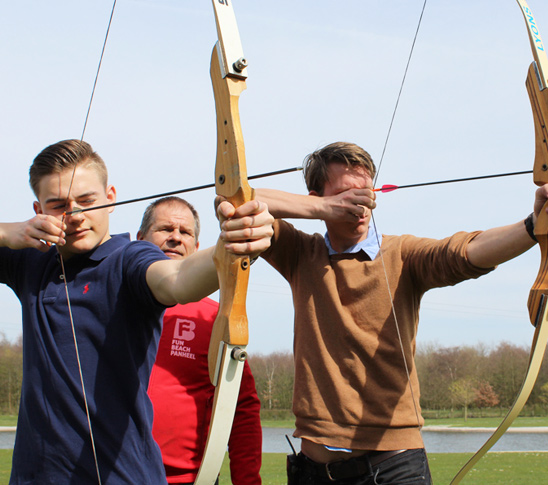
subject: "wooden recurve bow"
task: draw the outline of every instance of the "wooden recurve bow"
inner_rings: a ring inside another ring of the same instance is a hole
[[[248,342],[248,324],[245,305],[250,265],[249,257],[237,256],[226,251],[223,242],[219,239],[214,257],[219,279],[220,291],[219,311],[213,327],[208,356],[210,378],[216,388],[209,432],[201,467],[195,482],[198,485],[211,485],[215,483],[225,454],[234,416],[246,354],[245,348]],[[218,41],[213,49],[210,71],[215,99],[217,122],[217,153],[215,173],[216,193],[224,197],[236,207],[254,198],[254,190],[248,185],[243,137],[240,124],[238,103],[240,94],[245,90],[246,69],[247,63],[244,57],[231,0],[213,0],[218,36]]]
[[[542,363],[548,340],[548,307],[547,303],[548,293],[548,227],[547,202],[539,214],[535,227],[535,234],[541,250],[541,265],[537,278],[530,291],[528,302],[528,308],[531,322],[535,329],[527,371],[520,391],[507,415],[495,432],[473,457],[469,460],[450,483],[457,484],[499,439],[506,431],[521,411],[529,397],[536,381]],[[547,128],[548,116],[548,60],[544,44],[541,38],[537,23],[531,10],[525,0],[517,0],[523,14],[527,26],[534,59],[528,70],[526,85],[531,103],[534,121],[536,150],[534,164],[534,183],[540,187],[548,182],[548,132]]]

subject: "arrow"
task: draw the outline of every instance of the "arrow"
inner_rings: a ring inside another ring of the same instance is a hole
[[[387,184],[382,186],[383,187],[373,189],[374,192],[379,192],[386,193],[391,192],[398,189],[411,188],[425,186],[436,185],[460,182],[484,179],[495,178],[519,175],[528,174],[534,173],[531,169],[526,171],[522,171],[507,173],[472,177],[437,181],[405,185],[400,186]]]

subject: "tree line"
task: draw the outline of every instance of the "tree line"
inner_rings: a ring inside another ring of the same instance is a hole
[[[445,347],[432,344],[419,347],[416,356],[416,364],[421,386],[420,404],[426,417],[446,417],[458,412],[463,414],[466,419],[469,415],[480,416],[494,413],[501,415],[511,406],[520,389],[527,368],[530,350],[529,348],[508,343],[502,343],[495,347],[490,348],[480,344],[475,346]],[[290,352],[282,353],[277,352],[267,355],[255,354],[250,357],[250,363],[255,379],[258,393],[262,403],[262,409],[271,414],[276,410],[290,410],[294,377],[293,356]],[[523,413],[530,415],[548,415],[548,356],[545,356],[537,381]]]
[[[465,418],[469,415],[484,415],[496,409],[500,415],[511,406],[520,389],[529,359],[529,348],[508,343],[502,343],[495,347],[487,347],[483,345],[454,347],[444,347],[432,344],[417,348],[416,363],[421,385],[420,405],[427,417],[444,417],[453,412],[463,413]],[[288,417],[292,402],[294,375],[293,355],[289,352],[276,352],[267,355],[251,354],[249,362],[254,376],[263,411],[269,417]],[[0,414],[17,414],[22,384],[22,339],[12,343],[0,334]],[[548,356],[545,356],[540,373],[524,412],[530,415],[548,415]]]
[[[417,367],[421,381],[421,407],[430,411],[433,418],[442,410],[461,409],[466,419],[469,409],[476,415],[482,415],[486,409],[495,408],[506,411],[511,406],[520,390],[528,364],[530,352],[529,348],[508,343],[502,343],[492,349],[483,345],[447,348],[442,348],[432,345],[421,348],[417,353]],[[548,415],[548,358],[545,354],[538,378],[523,413],[531,416]]]
[[[23,371],[22,370],[23,361],[22,356],[22,339],[20,336],[15,343],[8,341],[4,335],[1,334],[0,345],[0,413],[13,415],[18,413],[19,404],[21,392],[22,378]]]

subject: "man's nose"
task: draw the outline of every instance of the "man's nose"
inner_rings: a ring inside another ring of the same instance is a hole
[[[83,214],[82,210],[77,204],[75,201],[68,201],[66,205],[66,218],[69,218],[73,220],[77,220],[83,218]]]
[[[182,238],[182,234],[181,233],[179,230],[172,230],[170,234],[168,240],[173,241],[178,243],[181,242]]]

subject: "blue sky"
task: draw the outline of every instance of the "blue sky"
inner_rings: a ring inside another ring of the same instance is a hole
[[[233,0],[245,54],[249,61],[247,88],[239,100],[249,174],[297,166],[309,151],[336,140],[353,141],[367,148],[378,164],[423,1],[419,0],[383,1],[377,0],[334,2],[315,0],[265,2]],[[532,56],[523,18],[515,1],[429,0],[379,178],[379,185],[410,183],[530,169],[533,163],[534,132],[524,81]],[[119,0],[85,137],[106,160],[120,200],[212,182],[216,147],[215,114],[209,76],[210,53],[217,38],[211,1]],[[0,151],[3,169],[0,191],[4,198],[0,219],[7,222],[31,218],[33,197],[28,185],[28,168],[35,155],[45,146],[64,138],[80,138],[112,1],[22,0],[6,3],[0,23],[0,54],[4,65],[0,83]],[[419,344],[436,343],[447,346],[482,343],[492,346],[504,340],[529,345],[533,330],[527,319],[526,299],[540,262],[537,248],[481,279],[427,294],[422,305]],[[531,176],[380,193],[375,218],[382,233],[443,237],[460,230],[475,230],[513,223],[531,213],[534,189]],[[253,266],[248,301],[251,353],[292,349],[292,304],[288,286],[263,260]],[[0,329],[12,340],[20,333],[20,305],[9,289],[0,288]],[[202,248],[213,244],[217,233],[212,190],[187,197],[201,212],[203,223]],[[117,208],[112,217],[112,233],[131,232],[135,236],[146,202]],[[255,185],[306,193],[300,173],[259,181]],[[548,34],[548,3],[534,0],[529,3],[546,38]],[[324,233],[323,223],[296,221],[299,228]]]

